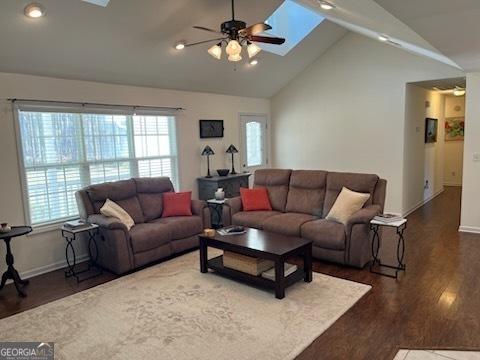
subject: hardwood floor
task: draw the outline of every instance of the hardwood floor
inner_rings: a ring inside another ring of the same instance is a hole
[[[458,233],[460,206],[460,188],[448,187],[444,193],[408,217],[409,222],[406,232],[406,257],[407,271],[396,280],[373,274],[366,269],[360,270],[315,261],[313,270],[334,276],[372,285],[372,290],[304,351],[297,359],[393,359],[399,349],[480,349],[480,235]],[[60,270],[33,278],[27,289],[28,297],[24,299],[18,298],[12,285],[8,285],[0,293],[0,318],[38,306],[113,279],[115,275],[107,273],[79,284],[72,279],[66,280]],[[390,250],[394,251],[393,244],[383,247],[383,261]],[[386,236],[385,246],[392,239]]]

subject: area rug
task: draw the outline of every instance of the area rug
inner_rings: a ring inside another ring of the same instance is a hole
[[[205,274],[199,273],[198,252],[193,252],[118,279],[16,315],[0,320],[0,337],[2,341],[30,341],[55,342],[55,359],[123,360],[160,359],[227,359],[232,360],[263,359],[291,359],[300,353],[352,306],[369,290],[370,286],[315,273],[311,283],[299,282],[286,290],[286,297],[282,300],[276,299],[272,293],[221,277],[212,273]]]

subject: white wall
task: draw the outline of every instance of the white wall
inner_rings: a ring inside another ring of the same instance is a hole
[[[478,154],[480,160],[480,72],[476,73],[471,73],[467,74],[466,116],[466,124],[464,146],[463,175],[462,200],[462,209],[460,230],[463,231],[480,233],[480,161],[475,161],[474,154]]]
[[[239,112],[270,114],[270,103],[269,99],[248,98],[200,93],[174,91],[139,87],[115,85],[14,74],[0,73],[0,162],[2,166],[0,173],[0,222],[7,222],[13,224],[25,224],[24,218],[13,116],[11,104],[4,99],[10,98],[83,102],[129,105],[182,107],[187,109],[179,117],[177,122],[180,186],[181,190],[192,189],[197,194],[196,178],[206,174],[206,159],[200,156],[201,151],[205,145],[209,145],[217,152],[211,159],[211,170],[230,166],[230,158],[224,151],[232,143],[239,147],[240,139]],[[63,265],[65,246],[58,231],[33,235],[13,240],[12,245],[17,269],[27,275],[31,275],[39,271],[47,271],[57,266]],[[198,119],[223,119],[225,123],[225,138],[216,140],[200,140]],[[4,245],[0,249],[0,258],[4,258]],[[238,162],[236,168],[241,169]]]
[[[272,145],[273,163],[274,167],[316,169],[375,173],[388,180],[386,210],[403,214],[403,173],[405,110],[405,87],[407,82],[462,76],[461,72],[456,69],[355,34],[350,33],[337,43],[321,57],[298,76],[272,99]]]
[[[463,160],[464,140],[459,141],[445,141],[444,154],[445,158],[444,163],[444,184],[451,186],[462,186]],[[445,117],[460,117],[465,116],[465,96],[458,97],[451,95],[453,96],[446,96],[445,101]]]
[[[427,90],[413,84],[408,84],[406,88],[405,111],[404,145],[403,204],[403,213],[409,213],[420,206],[433,197],[443,191],[443,164],[444,136],[443,124],[444,120],[444,107],[445,101],[444,96],[435,91]],[[438,119],[437,143],[425,143],[425,121],[426,117]]]

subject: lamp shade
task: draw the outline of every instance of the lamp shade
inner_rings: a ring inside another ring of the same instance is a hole
[[[232,55],[238,55],[240,54],[242,49],[241,46],[237,40],[230,40],[226,48],[226,53],[231,56]]]
[[[208,53],[213,57],[219,60],[221,59],[222,51],[221,43],[219,43],[213,46],[209,49],[208,48]]]
[[[226,153],[238,153],[238,151],[236,147],[232,144],[231,144],[226,151]]]
[[[228,56],[228,60],[232,62],[237,62],[242,60],[242,56],[238,54],[239,55],[230,55]]]
[[[202,156],[213,155],[215,154],[213,150],[210,146],[206,145],[201,154]]]
[[[247,48],[247,53],[248,51],[249,58],[253,58],[256,55],[261,51],[261,48],[255,44],[249,42]]]

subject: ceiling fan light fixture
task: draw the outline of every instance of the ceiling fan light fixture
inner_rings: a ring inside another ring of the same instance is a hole
[[[45,11],[42,5],[38,3],[29,3],[24,9],[24,14],[28,17],[33,18],[37,18],[41,17],[45,15]]]
[[[333,4],[327,1],[318,1],[320,5],[321,8],[325,10],[330,10],[335,8],[337,7]]]
[[[242,60],[242,56],[239,54],[228,55],[228,60],[232,62],[237,62]]]
[[[238,55],[240,54],[242,49],[241,46],[237,40],[230,40],[226,48],[226,53],[231,56],[234,55]]]
[[[178,50],[183,50],[185,47],[185,43],[182,41],[178,42],[175,45],[175,49]]]
[[[253,43],[249,42],[247,46],[247,50],[249,57],[249,58],[253,58],[255,56],[262,50],[260,47]]]
[[[213,57],[219,60],[221,59],[222,51],[221,43],[219,43],[215,45],[208,49],[208,53]]]

